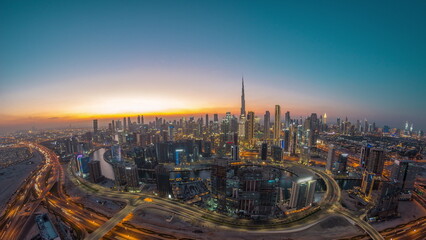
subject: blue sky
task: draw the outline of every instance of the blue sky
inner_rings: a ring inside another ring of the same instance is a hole
[[[18,119],[24,123],[26,118],[39,119],[87,114],[95,108],[97,103],[125,97],[154,106],[159,100],[148,102],[142,97],[157,99],[167,96],[167,101],[180,103],[169,107],[133,109],[140,112],[200,109],[221,109],[225,107],[237,112],[239,107],[239,90],[241,75],[245,75],[248,109],[252,108],[260,116],[276,104],[282,105],[283,112],[289,110],[296,116],[327,112],[329,119],[348,116],[352,120],[366,118],[377,123],[400,127],[406,120],[414,122],[415,127],[426,128],[426,114],[424,110],[426,82],[426,1],[321,1],[303,2],[271,1],[217,1],[209,3],[198,1],[157,1],[153,3],[135,1],[1,1],[0,6],[0,87],[1,114],[6,120],[1,124],[6,125]],[[116,114],[120,113],[120,108],[115,108]]]

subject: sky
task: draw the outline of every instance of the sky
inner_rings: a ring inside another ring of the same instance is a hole
[[[426,60],[426,1],[253,1],[129,1],[4,1],[0,2],[0,131],[34,126],[38,127],[67,126],[71,124],[89,124],[92,118],[108,118],[135,114],[176,116],[231,112],[239,115],[242,76],[244,76],[246,93],[246,108],[253,111],[261,118],[267,109],[272,113],[276,104],[281,105],[282,112],[290,111],[293,117],[327,113],[329,122],[338,117],[347,117],[352,121],[365,118],[382,126],[402,127],[405,121],[413,122],[415,129],[426,129]]]

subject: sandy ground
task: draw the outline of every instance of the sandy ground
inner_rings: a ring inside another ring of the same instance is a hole
[[[239,230],[232,231],[194,226],[180,218],[175,216],[170,223],[166,221],[166,218],[170,218],[171,214],[162,210],[150,208],[135,211],[130,223],[133,225],[143,227],[161,232],[163,231],[169,234],[177,236],[184,236],[189,238],[200,239],[249,239],[251,240],[256,239],[281,240],[285,239],[289,240],[291,239],[322,240],[339,239],[362,234],[362,231],[348,222],[344,218],[337,216],[331,216],[322,222],[315,225],[305,230],[293,233],[272,233],[264,234],[253,232],[237,231]]]
[[[15,165],[0,169],[0,209],[4,208],[3,207],[11,197],[13,194],[19,187],[27,176],[29,176],[30,172],[37,168],[37,166],[41,163],[42,159],[41,155],[34,151],[34,156],[30,159],[21,162]],[[33,161],[33,164],[28,164],[29,161]]]
[[[394,219],[378,223],[372,223],[371,225],[379,231],[402,224],[403,224],[421,217],[426,216],[426,211],[418,202],[413,200],[414,201],[400,201],[399,203],[398,210],[400,214],[400,218],[394,218]]]

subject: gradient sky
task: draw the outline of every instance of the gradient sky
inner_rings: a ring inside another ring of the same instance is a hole
[[[350,120],[363,119],[400,128],[406,120],[414,123],[415,128],[426,128],[426,1],[320,1],[305,2],[265,1],[216,1],[208,4],[201,1],[111,1],[0,1],[0,128],[7,129],[32,125],[43,126],[56,126],[84,119],[89,124],[88,118],[133,113],[158,114],[185,114],[239,112],[241,76],[245,77],[247,110],[255,110],[257,116],[263,116],[265,110],[273,111],[275,104],[281,104],[282,112],[291,111],[292,116],[306,116],[312,112],[327,113],[329,119],[348,116]]]

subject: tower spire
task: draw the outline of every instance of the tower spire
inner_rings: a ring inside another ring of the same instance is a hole
[[[241,116],[246,116],[245,102],[245,98],[244,83],[244,77],[242,77],[242,88],[241,103]]]

